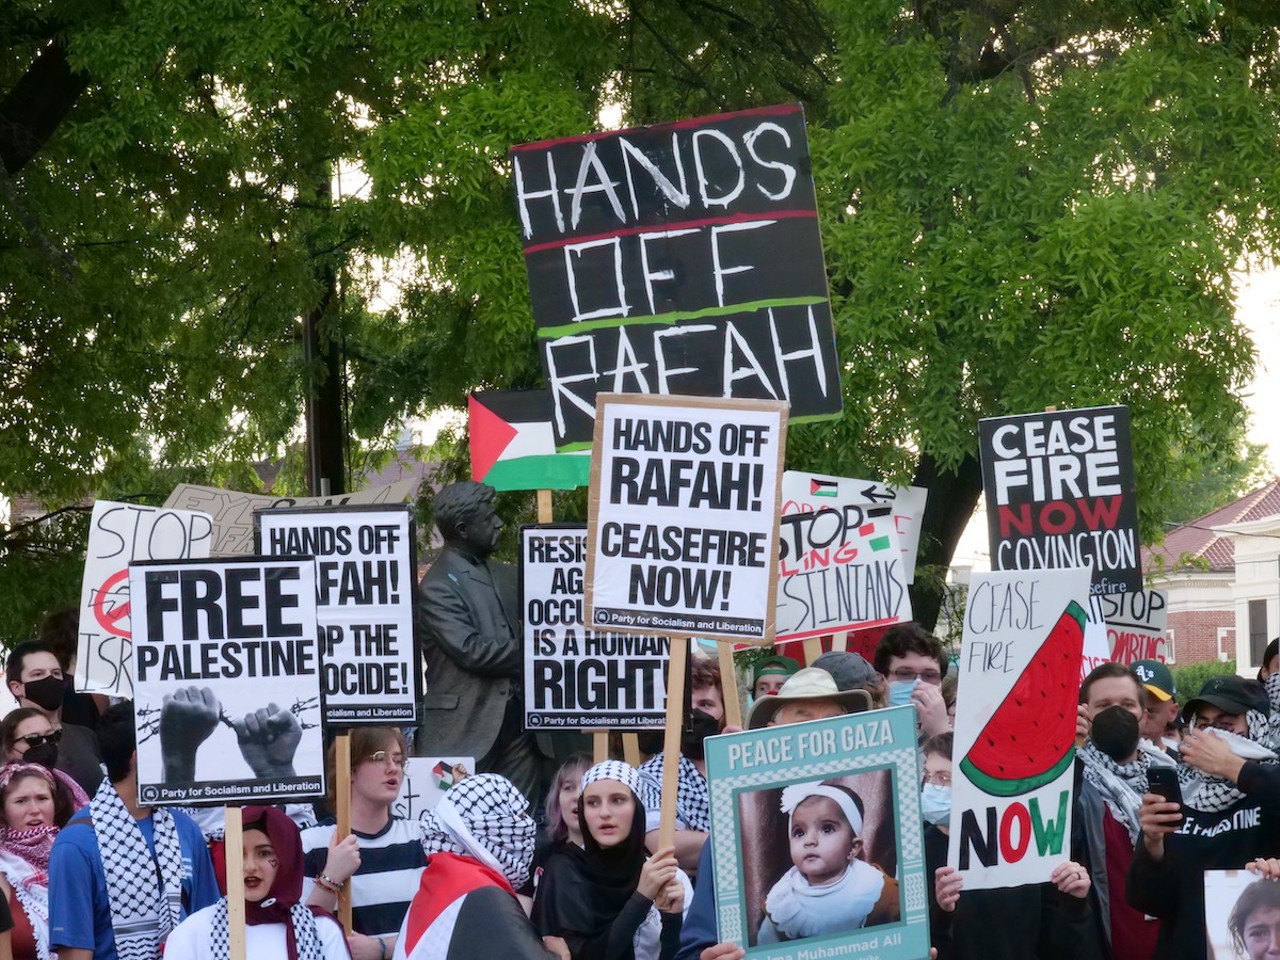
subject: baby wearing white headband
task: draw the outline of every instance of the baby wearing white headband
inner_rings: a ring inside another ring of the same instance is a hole
[[[898,883],[861,858],[863,850],[863,816],[861,800],[851,789],[837,784],[816,782],[789,786],[782,791],[781,810],[789,815],[788,834],[792,866],[775,884],[766,897],[765,913],[756,942],[767,943],[807,938],[860,928],[870,923],[876,924],[898,919]]]

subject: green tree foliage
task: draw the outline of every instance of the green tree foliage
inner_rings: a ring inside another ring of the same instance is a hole
[[[297,318],[312,313],[339,356],[340,398],[354,445],[382,437],[401,417],[456,405],[471,387],[537,386],[540,375],[505,159],[510,144],[594,130],[602,107],[620,104],[626,122],[649,122],[799,98],[806,104],[844,375],[846,417],[792,431],[792,465],[915,480],[932,488],[922,563],[945,564],[977,498],[976,418],[1057,406],[1126,402],[1133,412],[1143,518],[1150,532],[1204,465],[1227,462],[1243,416],[1237,392],[1251,366],[1251,345],[1231,319],[1231,268],[1274,252],[1277,13],[1265,0],[914,0],[750,0],[563,4],[444,0],[224,0],[214,3],[11,0],[0,11],[0,492],[35,492],[56,507],[96,490],[163,495],[152,469],[198,471],[212,478],[295,437],[307,375]]]

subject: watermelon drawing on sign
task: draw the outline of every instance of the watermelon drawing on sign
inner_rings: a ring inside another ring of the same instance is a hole
[[[1072,600],[1016,682],[978,736],[959,766],[969,780],[987,793],[1004,798],[1025,794],[1057,779],[1073,761],[1080,665],[1083,650],[1085,611]]]

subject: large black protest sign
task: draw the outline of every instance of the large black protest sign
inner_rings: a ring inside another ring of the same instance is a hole
[[[259,552],[272,556],[307,555],[316,558],[318,590],[317,618],[323,643],[326,721],[339,725],[414,723],[421,684],[419,649],[414,632],[415,527],[409,506],[351,506],[332,508],[276,508],[256,511]]]
[[[603,394],[600,399],[589,493],[587,617],[594,627],[767,643],[774,637],[781,466],[788,424],[785,402]]]
[[[523,145],[512,149],[513,177],[536,325],[553,406],[556,441],[562,448],[590,441],[598,391],[789,400],[793,421],[834,416],[842,410],[838,366],[802,107],[785,105],[642,128]]]
[[[178,562],[135,563],[129,566],[135,702],[138,730],[138,793],[140,802],[188,804],[271,803],[321,796],[325,788],[320,722],[322,660],[317,628],[315,562],[309,558],[240,557]]]
[[[1127,407],[1115,406],[987,419],[979,422],[981,455],[993,568],[997,570],[1051,569],[1088,566],[1092,569],[1092,594],[1099,595],[1142,590],[1137,523],[1137,507]]]
[[[661,728],[666,710],[666,675],[670,642],[664,637],[586,629],[583,620],[586,544],[586,526],[581,524],[525,526],[521,531],[521,601],[523,613],[525,721],[526,729],[604,727],[623,729]]]

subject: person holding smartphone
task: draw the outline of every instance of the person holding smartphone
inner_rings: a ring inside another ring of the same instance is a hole
[[[1280,760],[1274,752],[1273,698],[1260,682],[1236,676],[1212,677],[1183,710],[1190,730],[1180,749],[1184,763],[1178,770],[1182,803],[1151,791],[1144,795],[1138,813],[1141,832],[1126,883],[1126,897],[1132,906],[1161,920],[1156,954],[1164,960],[1197,960],[1205,955],[1204,870],[1239,869],[1255,859],[1280,857]]]

